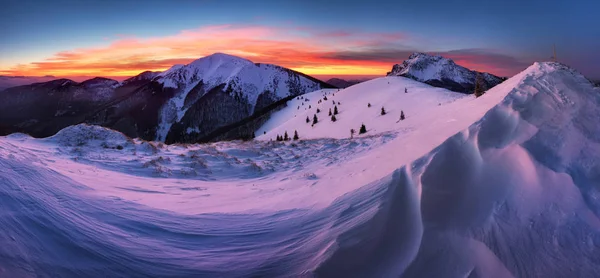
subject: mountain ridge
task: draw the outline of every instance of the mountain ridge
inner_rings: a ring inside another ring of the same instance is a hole
[[[453,91],[465,93],[473,93],[477,76],[480,75],[482,84],[485,90],[490,89],[506,79],[489,73],[474,71],[466,68],[457,64],[451,59],[436,55],[432,55],[420,52],[415,52],[409,56],[409,58],[400,64],[395,64],[390,72],[386,76],[404,76],[437,87],[445,88]]]
[[[138,137],[148,140],[167,141],[171,143],[182,142],[194,142],[216,129],[242,120],[260,110],[261,115],[269,115],[262,108],[267,107],[281,99],[302,94],[321,88],[334,87],[310,76],[276,65],[254,63],[246,59],[222,53],[216,53],[198,59],[186,65],[176,65],[163,72],[146,71],[120,82],[102,77],[92,78],[79,83],[68,79],[58,79],[43,83],[36,83],[17,88],[13,87],[3,91],[1,97],[8,99],[7,103],[19,104],[14,107],[7,107],[0,116],[12,119],[5,121],[0,129],[0,133],[5,134],[16,131],[27,132],[36,137],[50,136],[68,124],[87,123],[100,125],[121,131],[131,137]],[[34,111],[34,101],[47,97],[45,108],[38,112]],[[37,94],[31,94],[32,88],[36,90]],[[22,111],[18,113],[9,113],[16,110]],[[56,91],[62,92],[57,96]],[[75,107],[86,107],[81,109]]]

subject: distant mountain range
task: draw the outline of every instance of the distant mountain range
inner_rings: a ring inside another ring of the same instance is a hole
[[[482,84],[486,90],[502,82],[507,79],[487,73],[479,72],[470,70],[462,66],[456,64],[453,60],[439,56],[435,56],[423,53],[414,53],[406,60],[401,64],[394,65],[391,71],[386,74],[389,76],[401,76],[410,78],[437,87],[445,88],[453,91],[465,93],[473,93],[477,74],[481,75]]]
[[[362,82],[358,80],[331,79],[325,82],[295,71],[274,65],[255,63],[243,58],[216,52],[185,65],[176,65],[163,72],[145,72],[120,82],[111,79],[98,77],[80,83],[67,79],[60,79],[8,88],[0,92],[0,136],[19,131],[37,137],[49,136],[70,125],[85,123],[103,126],[122,132],[128,136],[171,143],[182,142],[200,142],[246,138],[253,137],[256,130],[267,121],[272,113],[284,107],[287,101],[299,95],[325,88],[344,88]],[[474,86],[476,72],[467,69],[446,58],[416,52],[401,64],[394,66],[388,76],[403,76],[438,87],[469,94]],[[487,89],[501,82],[502,78],[482,72]],[[30,78],[8,77],[0,80],[19,80],[11,84],[21,84],[35,80]]]
[[[339,78],[332,78],[328,80],[325,82],[339,88],[346,88],[357,84],[363,82],[367,80],[368,79],[360,80],[355,79],[353,80],[347,80]]]
[[[28,85],[34,83],[51,81],[57,78],[53,76],[0,76],[0,91],[1,91],[7,88],[24,85]]]
[[[267,119],[259,119],[260,114],[268,119],[268,112],[276,107],[277,102],[323,88],[332,88],[329,84],[295,71],[274,65],[254,63],[245,59],[220,53],[198,59],[187,65],[176,65],[164,72],[145,72],[121,82],[104,78],[95,78],[79,83],[66,79],[61,79],[10,88],[0,92],[0,135],[21,131],[36,137],[50,136],[67,126],[80,123],[96,124],[120,131],[131,137],[169,142],[196,142],[217,129],[240,121],[254,115],[258,124]],[[241,134],[232,134],[233,138],[252,136],[254,129],[249,131],[240,130]]]

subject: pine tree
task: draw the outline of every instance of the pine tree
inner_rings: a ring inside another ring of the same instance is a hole
[[[329,112],[329,116],[333,115],[332,114],[332,111],[330,107]]]
[[[335,115],[339,114],[337,106],[336,107],[335,105],[333,114]]]
[[[485,93],[484,90],[482,82],[481,74],[477,73],[476,77],[474,94],[475,94],[476,97],[480,97],[481,96]]]
[[[318,113],[320,113],[320,109],[318,107],[316,111]]]
[[[317,114],[314,114],[313,119],[313,125],[317,123],[318,123],[318,119],[316,115]]]
[[[367,132],[366,127],[364,124],[362,124],[360,130],[359,129],[359,134],[363,134]]]
[[[337,119],[336,119],[335,115],[332,115],[331,117],[331,121],[334,122],[336,122]]]
[[[404,120],[405,118],[405,116],[402,110],[401,111],[400,120]]]
[[[383,106],[381,109],[381,115],[386,115],[386,112]]]
[[[293,140],[298,140],[299,138],[297,131],[298,130],[295,130]]]
[[[278,135],[277,134],[276,141],[281,141],[281,137],[282,136]]]
[[[309,105],[309,109],[311,109],[311,105]]]
[[[287,131],[285,131],[283,140],[285,141],[289,141],[289,137]]]
[[[355,130],[353,129],[350,130],[351,136],[352,139],[355,132]]]
[[[307,115],[306,122],[306,123],[310,123],[310,120],[308,116]]]
[[[369,102],[368,105],[369,109],[371,106],[371,104]]]

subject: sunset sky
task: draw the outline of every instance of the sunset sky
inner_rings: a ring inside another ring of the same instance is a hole
[[[174,0],[170,1],[86,0],[0,0],[0,75],[53,76],[80,79],[85,77],[102,76],[123,79],[146,70],[161,71],[177,64],[184,64],[216,51],[241,56],[256,62],[277,64],[319,77],[382,75],[415,51],[435,53],[448,57],[467,67],[504,76],[514,75],[535,61],[548,60],[552,54],[552,44],[556,44],[559,60],[573,67],[592,78],[600,78],[600,1],[588,0],[463,1],[459,0],[433,1],[340,1],[336,0],[308,1],[250,1]]]

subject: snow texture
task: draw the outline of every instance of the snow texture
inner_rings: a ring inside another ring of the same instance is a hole
[[[597,121],[600,117],[600,94],[582,75],[558,63],[537,63],[479,97],[467,96],[455,98],[447,91],[415,85],[407,92],[430,104],[408,114],[405,120],[388,128],[377,126],[365,134],[349,140],[347,132],[319,131],[313,139],[288,142],[268,142],[269,136],[253,142],[224,142],[202,145],[172,145],[128,139],[121,134],[107,129],[81,125],[65,129],[53,137],[38,140],[19,133],[0,138],[0,275],[8,277],[313,277],[600,277],[600,161],[600,132]],[[380,83],[395,82],[399,96],[412,80],[385,78],[366,82],[335,93],[339,100],[359,89],[370,99],[374,113],[380,104],[391,103],[387,117],[402,104],[418,105],[408,96],[393,100],[393,93]],[[293,106],[283,111],[268,127],[268,134],[284,126],[296,127]],[[320,91],[309,97],[312,103],[325,93],[332,97],[334,92]],[[340,112],[340,125],[351,112],[349,106]]]

